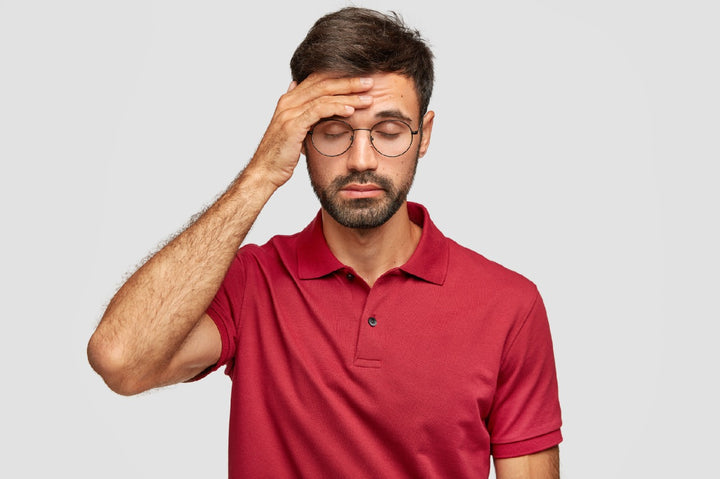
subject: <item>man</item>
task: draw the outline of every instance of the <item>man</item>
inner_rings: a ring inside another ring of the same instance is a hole
[[[88,346],[89,361],[114,391],[128,395],[169,384],[196,379],[224,365],[233,382],[230,424],[230,477],[488,477],[490,454],[494,455],[498,478],[557,478],[560,417],[551,340],[542,300],[532,283],[445,238],[432,223],[424,207],[406,201],[418,161],[428,150],[435,115],[428,107],[433,81],[432,54],[424,41],[397,18],[358,8],[347,8],[319,19],[290,61],[294,81],[280,99],[268,129],[251,161],[225,192],[204,214],[141,267],[115,295]],[[297,235],[276,237],[264,246],[240,245],[270,195],[291,177],[302,153],[306,158],[312,185],[323,206],[314,221]]]

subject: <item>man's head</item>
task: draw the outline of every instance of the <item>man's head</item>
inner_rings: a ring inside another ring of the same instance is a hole
[[[318,19],[296,51],[291,61],[292,79],[299,84],[313,74],[335,77],[369,77],[373,79],[372,89],[362,93],[373,98],[371,106],[357,109],[339,122],[333,117],[334,125],[345,124],[355,132],[337,133],[339,127],[320,122],[308,134],[304,147],[311,182],[325,212],[338,223],[346,227],[365,229],[378,227],[386,223],[404,204],[413,180],[418,158],[424,155],[428,146],[433,123],[434,113],[428,109],[434,78],[432,53],[417,31],[409,29],[396,14],[388,15],[361,8],[346,8]],[[402,147],[389,146],[390,141],[403,143]],[[406,134],[409,144],[404,145]]]
[[[317,72],[334,72],[351,76],[358,76],[379,73],[398,73],[412,79],[418,96],[421,117],[426,113],[432,92],[434,79],[433,54],[418,32],[406,26],[397,14],[388,15],[372,10],[354,7],[349,7],[321,17],[309,31],[306,37],[296,50],[290,63],[293,80],[300,83],[311,74]]]

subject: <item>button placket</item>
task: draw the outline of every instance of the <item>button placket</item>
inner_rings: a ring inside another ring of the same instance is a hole
[[[355,359],[354,364],[359,367],[380,368],[383,353],[385,346],[386,326],[383,322],[383,316],[382,311],[378,311],[379,306],[378,301],[383,302],[386,285],[375,283],[368,293],[367,299],[358,323],[359,328],[358,332]]]

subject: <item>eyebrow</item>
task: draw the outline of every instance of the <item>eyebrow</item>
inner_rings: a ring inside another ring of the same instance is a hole
[[[389,109],[378,112],[373,116],[378,119],[397,119],[402,120],[409,124],[412,124],[413,120],[408,116],[401,111],[397,109]],[[339,120],[347,122],[348,118],[337,115],[334,115],[325,119]]]
[[[400,119],[405,121],[408,123],[412,123],[413,120],[406,115],[398,109],[391,109],[389,110],[384,110],[376,113],[375,116],[376,118],[389,119]]]

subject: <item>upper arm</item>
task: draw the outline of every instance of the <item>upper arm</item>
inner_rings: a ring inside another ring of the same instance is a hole
[[[534,302],[504,350],[492,406],[487,421],[494,458],[518,457],[555,446],[563,440],[560,431],[562,421],[559,400],[555,365],[549,325],[542,300],[536,293]]]
[[[505,458],[495,459],[494,463],[497,479],[559,479],[559,448],[556,446],[549,449],[533,454],[510,458]]]
[[[174,355],[169,364],[162,381],[163,385],[169,385],[189,380],[194,378],[217,363],[220,357],[222,349],[222,341],[220,333],[214,322],[206,312],[188,335],[178,351]]]

